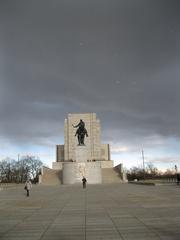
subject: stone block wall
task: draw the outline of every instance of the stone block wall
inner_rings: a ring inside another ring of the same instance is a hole
[[[56,145],[56,162],[63,162],[64,160],[64,145]]]
[[[100,162],[87,162],[89,163],[81,162],[67,162],[63,163],[63,184],[71,184],[82,183],[82,179],[84,175],[86,178],[88,183],[93,184],[97,184],[102,182],[101,169]]]
[[[99,159],[101,158],[101,153],[100,132],[100,121],[96,118],[96,114],[94,113],[88,113],[84,114],[68,114],[68,118],[66,120],[65,118],[64,135],[65,142],[64,151],[64,160],[66,161],[73,160],[71,161],[76,161],[76,149],[78,148],[78,144],[77,135],[75,138],[75,135],[77,128],[73,128],[72,124],[73,125],[77,125],[81,118],[85,123],[85,129],[86,127],[88,133],[88,137],[85,137],[85,144],[88,150],[88,160]]]
[[[110,148],[109,144],[101,144],[101,160],[110,160]]]

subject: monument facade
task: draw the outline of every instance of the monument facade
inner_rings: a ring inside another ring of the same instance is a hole
[[[113,162],[110,158],[110,148],[109,144],[101,144],[101,131],[100,120],[96,118],[96,113],[84,113],[80,114],[68,114],[67,118],[64,122],[64,145],[56,145],[56,162],[52,162],[52,169],[42,168],[42,174],[40,178],[40,182],[48,182],[44,180],[49,172],[52,178],[53,170],[59,180],[62,184],[70,184],[81,183],[83,176],[85,176],[88,183],[93,184],[99,184],[103,182],[122,182],[121,173],[117,171],[117,167],[113,169]]]

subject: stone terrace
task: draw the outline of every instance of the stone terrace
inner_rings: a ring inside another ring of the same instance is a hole
[[[118,240],[122,239],[127,240],[180,240],[180,188],[177,186],[147,186],[124,184],[110,184],[108,185],[89,185],[86,189],[82,189],[82,185],[66,186],[34,186],[28,199],[25,195],[25,192],[22,186],[13,187],[4,190],[0,190],[0,240],[7,240],[82,240]]]

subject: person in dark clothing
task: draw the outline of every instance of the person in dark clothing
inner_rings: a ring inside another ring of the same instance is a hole
[[[177,185],[179,185],[180,183],[180,173],[177,173]]]
[[[87,181],[85,177],[83,176],[82,180],[83,186],[83,188],[86,188],[86,183]]]

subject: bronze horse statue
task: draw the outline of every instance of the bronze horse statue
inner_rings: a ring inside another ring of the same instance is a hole
[[[85,124],[81,119],[79,124],[75,126],[73,125],[74,128],[77,127],[79,128],[77,130],[75,136],[77,136],[78,140],[78,145],[80,146],[85,145],[84,142],[85,134],[87,138],[88,136],[88,135],[87,131],[85,127]]]
[[[75,136],[77,136],[78,140],[78,145],[85,145],[84,142],[85,134],[87,138],[88,136],[88,134],[86,129],[85,128],[83,129],[78,128],[76,132]]]

